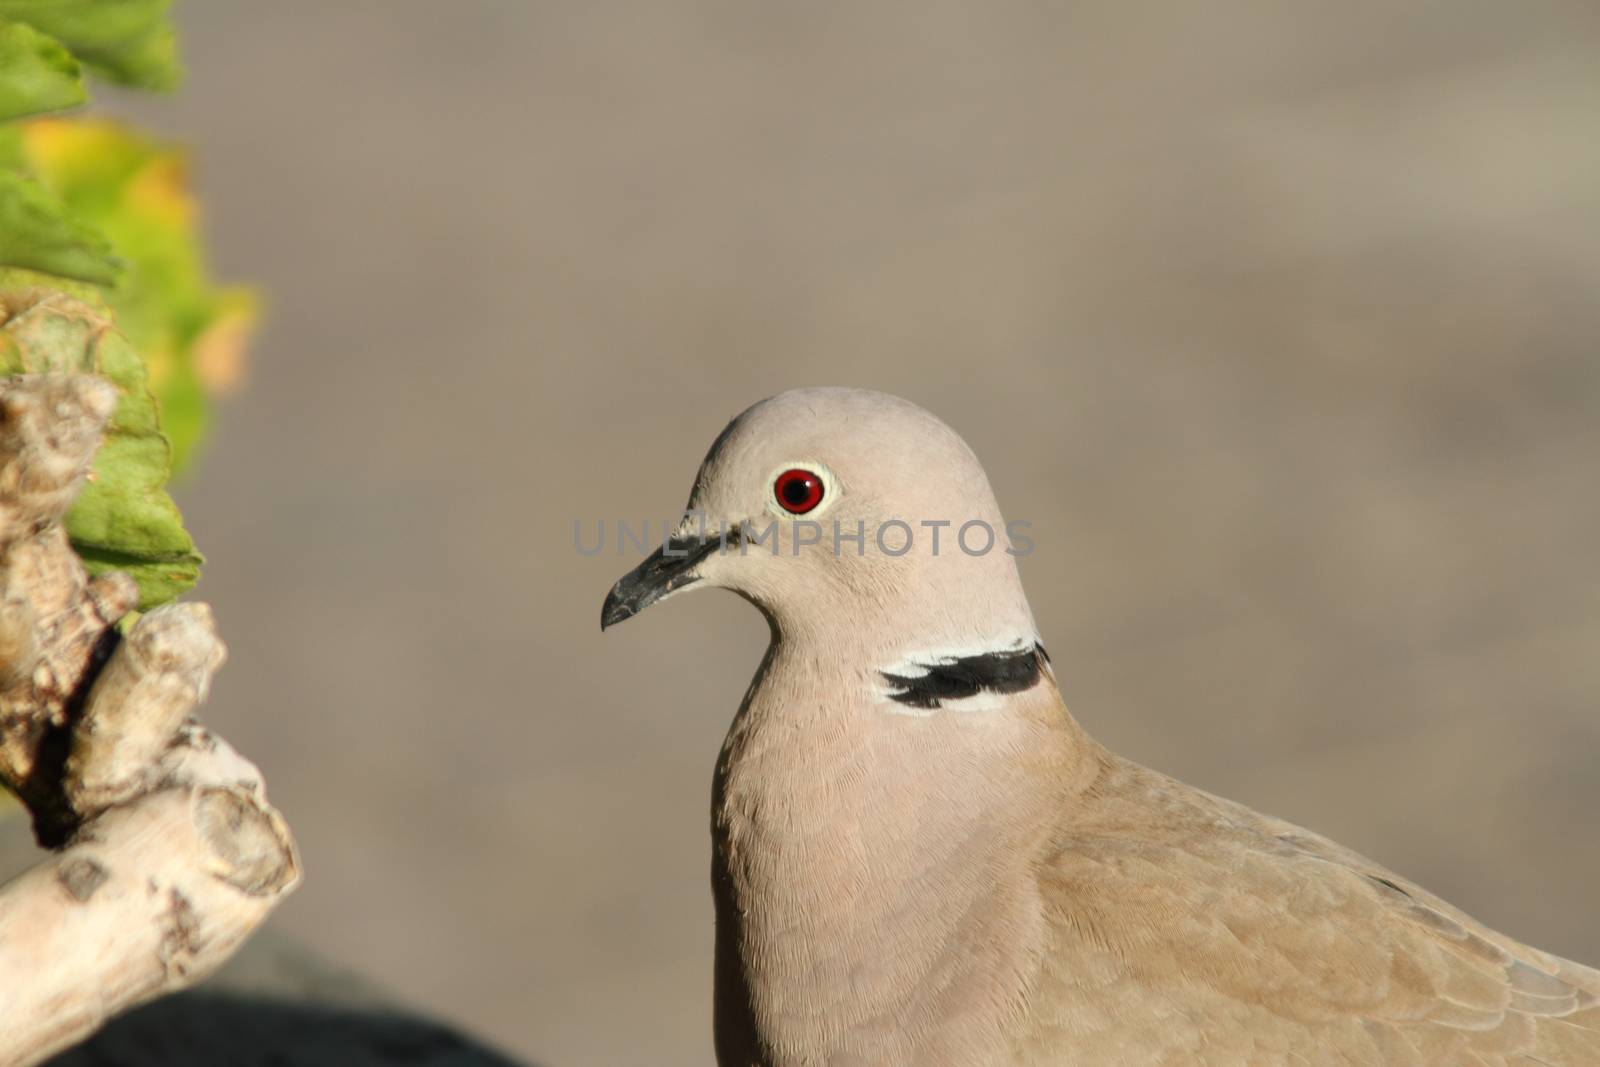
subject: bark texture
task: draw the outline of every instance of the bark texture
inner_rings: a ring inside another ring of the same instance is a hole
[[[227,959],[299,881],[300,865],[288,827],[268,802],[258,770],[190,717],[226,654],[205,604],[173,604],[147,613],[123,633],[116,626],[138,599],[134,582],[119,574],[89,580],[68,542],[61,520],[85,478],[117,399],[116,389],[92,376],[27,375],[0,380],[0,780],[28,806],[38,844],[51,850],[37,866],[0,888],[0,1067],[31,1065],[93,1033],[112,1016],[143,1001],[192,985]]]

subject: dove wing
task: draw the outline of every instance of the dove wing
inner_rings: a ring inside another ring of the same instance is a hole
[[[1028,1064],[1342,1064],[1594,1067],[1600,1064],[1600,973],[1517,943],[1479,924],[1429,893],[1326,839],[1109,756],[1104,771],[1051,849],[1039,873],[1049,932],[1025,1025],[1017,1030],[1016,1060]]]

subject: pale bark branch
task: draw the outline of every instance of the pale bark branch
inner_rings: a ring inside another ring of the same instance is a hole
[[[269,804],[256,768],[189,717],[226,655],[207,606],[172,604],[141,617],[123,637],[114,627],[138,598],[133,582],[120,574],[88,579],[60,523],[85,476],[117,399],[114,389],[94,377],[55,375],[0,379],[0,780],[28,806],[40,844],[51,849],[38,866],[0,888],[0,1067],[31,1065],[86,1037],[115,1014],[146,1000],[193,984],[228,958],[300,879],[299,860],[287,826]]]

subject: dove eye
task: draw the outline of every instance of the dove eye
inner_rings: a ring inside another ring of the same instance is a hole
[[[811,512],[821,503],[824,495],[823,479],[817,474],[803,468],[789,468],[776,476],[773,487],[774,497],[782,509],[792,514],[801,515]]]

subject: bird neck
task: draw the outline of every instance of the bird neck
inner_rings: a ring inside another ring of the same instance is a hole
[[[1042,916],[1032,870],[1064,806],[1082,786],[1095,749],[1064,709],[1047,663],[1029,688],[997,695],[994,704],[973,712],[937,707],[915,716],[883,697],[877,653],[853,662],[836,647],[825,649],[777,635],[732,727],[719,761],[714,797],[715,879],[718,910],[718,1032],[759,1034],[763,1062],[788,1062],[782,1052],[841,1042],[868,1062],[904,1062],[904,1056],[871,1043],[916,1040],[918,1048],[934,1048],[946,1019],[984,1017],[998,1030],[1021,997]],[[872,1023],[886,1018],[913,1021],[894,1033]]]

